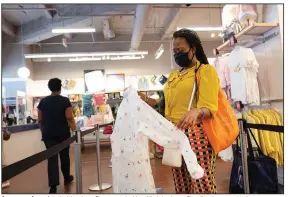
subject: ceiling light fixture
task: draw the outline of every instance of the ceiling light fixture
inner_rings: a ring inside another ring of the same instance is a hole
[[[85,61],[98,61],[102,59],[103,58],[75,58],[73,59],[69,59],[70,62],[74,62]]]
[[[18,69],[18,74],[19,78],[26,79],[30,76],[30,70],[29,69],[25,67],[22,67]]]
[[[83,57],[102,56],[106,56],[125,55],[147,55],[148,53],[148,51],[121,51],[117,52],[98,52],[80,53],[47,53],[29,54],[24,54],[24,57],[27,58],[33,58],[31,59],[40,58],[49,58],[72,57],[72,58],[79,57]]]
[[[126,56],[118,57],[120,56],[116,57],[109,58],[112,60],[133,60],[142,59],[142,57],[137,56],[139,57],[131,56]]]
[[[156,52],[155,55],[155,59],[161,58],[159,57],[163,54],[164,50],[164,47],[162,43]]]
[[[211,37],[214,38],[215,37],[215,33],[211,33]]]
[[[195,31],[222,31],[223,29],[223,27],[188,27],[185,29],[189,29]],[[177,28],[177,30],[180,30],[185,28]]]
[[[51,58],[48,58],[48,62],[51,62]]]
[[[94,28],[55,28],[57,29],[52,29],[52,33],[57,33],[55,34],[61,33],[59,34],[68,33],[89,33],[96,32],[96,29]]]

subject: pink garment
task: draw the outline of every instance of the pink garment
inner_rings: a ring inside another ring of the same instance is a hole
[[[213,65],[214,65],[218,74],[218,75],[220,82],[220,87],[223,88],[227,88],[225,87],[230,86],[230,73],[228,63],[228,57],[216,57],[216,58]]]
[[[93,97],[95,101],[95,105],[100,105],[105,104],[105,94],[94,94]]]

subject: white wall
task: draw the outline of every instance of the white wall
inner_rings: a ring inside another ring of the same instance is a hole
[[[260,66],[258,76],[259,85],[260,89],[260,95],[262,100],[266,100],[283,99],[283,86],[284,88],[283,79],[283,52],[281,42],[281,36],[280,32],[281,28],[277,28],[273,31],[278,31],[279,35],[270,39],[264,43],[257,46],[253,48],[255,54]],[[279,19],[278,4],[271,4],[269,5],[264,5],[263,14],[263,18],[264,22],[269,23],[279,23]],[[281,104],[277,103],[277,106],[281,106]]]
[[[174,62],[171,61],[170,47],[170,43],[164,43],[165,51],[161,57],[157,60],[154,59],[154,55],[156,51],[159,47],[161,43],[142,43],[139,50],[148,50],[149,54],[142,60],[137,60],[107,61],[85,62],[48,62],[34,63],[35,80],[47,80],[53,77],[58,77],[63,79],[80,78],[84,78],[83,70],[100,69],[105,69],[106,73],[124,73],[127,75],[143,75],[162,74],[166,74],[170,73],[172,69],[171,66],[176,66]],[[204,42],[203,46],[208,57],[212,57],[212,50],[220,44],[220,42]],[[106,51],[113,50],[111,51],[120,50],[127,50],[128,44],[114,44],[117,46],[107,46],[110,44],[103,44],[103,50]],[[88,51],[83,49],[78,45],[78,49],[70,49],[70,51]],[[43,49],[47,52],[60,51],[56,49]],[[94,51],[98,51],[97,49]]]
[[[46,96],[51,94],[51,93],[48,87],[48,81],[50,80],[34,80],[36,81],[31,81],[27,86],[27,90],[31,96],[36,97]],[[72,89],[68,90],[64,89],[62,89],[62,94],[81,94],[85,93],[85,83],[83,78],[70,78],[70,80],[75,80],[76,84],[76,86]],[[67,78],[60,78],[61,80],[65,80]]]
[[[33,63],[30,59],[24,59],[23,53],[30,53],[30,47],[28,46],[24,46],[24,47],[20,44],[11,44],[16,42],[15,41],[15,40],[11,38],[4,34],[2,34],[2,52],[1,56],[2,74],[2,78],[3,84],[2,84],[6,89],[6,97],[14,97],[16,96],[16,92],[17,90],[26,92],[26,81],[19,78],[17,73],[19,68],[25,66],[30,70],[31,74],[29,78],[34,80]]]
[[[25,60],[23,54],[28,53],[30,53],[30,47],[25,45],[24,48],[22,44],[12,44],[15,43],[15,39],[11,39],[11,38],[4,34],[2,34],[2,50],[3,48],[2,52],[1,57],[2,70],[3,74],[2,75],[3,78],[18,78],[18,76],[17,72],[20,67],[24,67],[25,66],[29,69],[31,70],[31,76],[32,80],[34,75],[33,70],[33,64],[30,59]]]
[[[41,140],[41,131],[39,130],[31,130],[33,131],[28,131],[24,132],[16,133],[11,134],[11,137],[9,141],[2,141],[3,143],[3,153],[2,158],[4,155],[4,164],[8,165],[23,159],[37,153],[42,151],[45,150],[45,146]]]

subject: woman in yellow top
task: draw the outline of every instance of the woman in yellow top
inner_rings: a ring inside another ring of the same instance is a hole
[[[185,131],[194,152],[196,153],[198,162],[204,170],[205,174],[203,178],[194,181],[190,176],[188,172],[184,160],[182,167],[172,169],[176,193],[198,193],[202,194],[211,193],[216,193],[215,172],[215,166],[216,156],[204,131],[201,121],[205,119],[213,118],[218,110],[219,79],[216,71],[214,67],[209,65],[200,40],[196,32],[187,29],[183,29],[174,33],[173,38],[173,49],[175,61],[181,68],[170,75],[164,88],[165,102],[165,117],[172,122],[179,128]],[[200,75],[200,80],[197,87],[196,95],[190,111],[188,111],[188,107],[190,100],[194,83],[196,83],[195,78],[195,72],[199,69]],[[152,106],[155,102],[151,99],[147,103]]]

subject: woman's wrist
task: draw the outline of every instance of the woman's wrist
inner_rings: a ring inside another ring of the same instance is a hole
[[[198,120],[199,118],[199,120],[203,120],[203,119],[205,115],[205,113],[203,109],[202,108],[198,108],[199,112]]]
[[[212,116],[210,110],[207,108],[197,108],[200,110],[199,119],[203,120],[204,119],[208,119]]]

